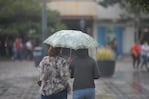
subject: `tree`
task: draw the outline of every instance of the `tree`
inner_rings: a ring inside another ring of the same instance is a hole
[[[136,34],[137,36],[140,31],[141,17],[141,15],[142,13],[147,14],[149,13],[149,0],[101,0],[103,1],[99,0],[98,1],[98,3],[104,7],[112,6],[116,4],[119,4],[122,10],[123,8],[126,12],[121,15],[123,18],[132,19],[134,21],[135,31],[137,34]],[[138,40],[138,38],[136,35],[136,40]]]
[[[104,0],[100,1],[102,0],[97,0],[99,4],[105,7],[111,6],[117,4],[118,4],[123,8],[128,10],[128,9],[134,12],[138,12],[138,10],[144,13],[149,13],[149,0]]]
[[[13,36],[19,36],[23,35],[23,37],[25,36],[29,36],[34,38],[41,39],[41,11],[42,13],[41,1],[37,0],[0,0],[0,35],[2,36],[6,35]],[[58,13],[57,12],[48,10],[47,12],[48,24],[48,31],[49,35],[55,31],[59,29],[61,29],[65,28],[65,26],[61,21]]]

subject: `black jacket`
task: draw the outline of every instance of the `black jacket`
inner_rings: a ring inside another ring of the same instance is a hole
[[[71,77],[74,78],[73,89],[73,90],[82,89],[91,88],[95,88],[94,79],[98,79],[100,77],[98,68],[96,63],[95,60],[88,55],[88,51],[83,51],[81,52],[77,52],[77,56],[72,62],[70,66],[71,73]]]

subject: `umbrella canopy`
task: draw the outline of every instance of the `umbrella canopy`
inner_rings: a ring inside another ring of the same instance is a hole
[[[75,49],[75,50],[80,49],[89,48],[93,48],[98,47],[98,44],[96,40],[87,34],[80,31],[72,30],[63,30],[59,31],[50,36],[45,40],[44,39],[44,43],[50,45],[54,47],[61,47]]]

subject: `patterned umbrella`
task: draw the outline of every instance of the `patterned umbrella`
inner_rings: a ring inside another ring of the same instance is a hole
[[[50,45],[54,47],[58,47],[69,48],[76,50],[79,49],[90,48],[94,48],[98,47],[98,44],[96,40],[87,34],[80,31],[72,30],[63,30],[59,31],[50,36],[45,40],[44,41],[43,43]]]

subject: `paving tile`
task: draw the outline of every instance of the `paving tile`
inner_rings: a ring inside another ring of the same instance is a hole
[[[137,70],[133,70],[133,69],[129,60],[129,62],[124,61],[118,61],[116,65],[116,70],[113,76],[114,77],[106,78],[101,78],[95,81],[96,87],[96,99],[149,99],[149,81],[148,76],[149,78],[149,73],[145,71]],[[39,87],[37,86],[36,82],[39,76],[38,75],[37,69],[34,67],[34,63],[32,62],[18,62],[6,61],[2,62],[1,60],[0,69],[0,99],[40,99],[40,96],[38,92]],[[68,99],[72,99],[72,94],[69,94]]]

